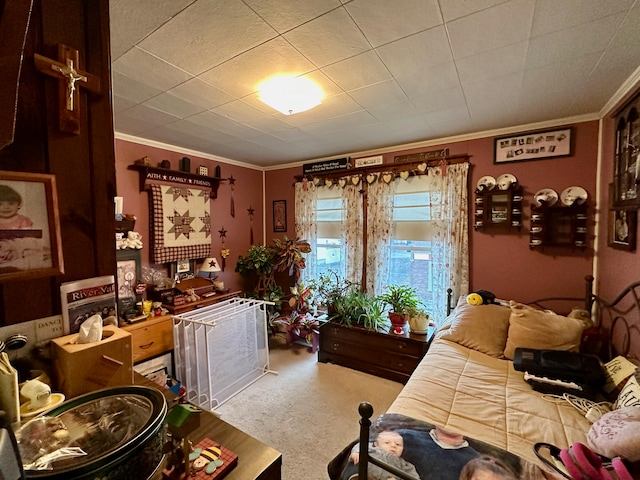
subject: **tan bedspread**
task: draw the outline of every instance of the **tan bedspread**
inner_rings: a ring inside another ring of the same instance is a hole
[[[476,439],[484,441],[531,460],[537,461],[533,449],[533,443],[540,441],[548,442],[561,447],[566,447],[577,441],[585,442],[590,423],[582,414],[567,402],[553,399],[536,392],[524,381],[522,372],[515,371],[512,361],[499,359],[443,339],[436,339],[408,382],[387,412],[402,414],[445,427]]]

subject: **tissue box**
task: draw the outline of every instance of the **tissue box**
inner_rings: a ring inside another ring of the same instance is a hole
[[[53,339],[52,344],[55,371],[58,389],[68,398],[109,387],[133,384],[132,336],[129,332],[114,326],[104,326],[103,331],[103,339],[98,342],[82,344],[77,344],[78,333]]]

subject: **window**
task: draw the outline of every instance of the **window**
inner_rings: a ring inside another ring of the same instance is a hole
[[[303,270],[303,279],[316,278],[330,269],[353,282],[362,283],[362,269],[366,268],[365,286],[369,293],[380,294],[386,285],[397,284],[410,285],[416,288],[428,311],[436,318],[442,318],[446,308],[447,289],[452,288],[455,296],[468,291],[467,200],[467,184],[468,162],[447,166],[445,175],[441,173],[440,167],[433,168],[428,175],[415,175],[405,181],[399,179],[388,184],[380,182],[355,186],[348,183],[344,188],[304,185],[296,184],[296,235],[309,241],[314,251],[307,256],[307,269]],[[366,198],[367,212],[363,212],[363,198]]]

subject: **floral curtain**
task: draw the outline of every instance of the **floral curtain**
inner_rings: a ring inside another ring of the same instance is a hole
[[[360,185],[354,185],[350,182],[342,190],[341,194],[344,207],[342,223],[345,229],[344,238],[344,257],[346,261],[346,271],[345,278],[355,283],[362,284],[362,252],[363,210],[363,198]]]
[[[385,287],[389,272],[389,249],[393,224],[394,188],[395,182],[386,183],[382,181],[378,181],[368,186],[367,238],[366,277],[366,290],[372,294],[382,294]]]
[[[316,245],[317,235],[317,218],[316,214],[317,200],[317,189],[313,182],[304,181],[295,183],[295,238],[308,241],[312,246]],[[312,248],[311,252],[305,255],[306,261],[306,267],[302,272],[302,282],[306,283],[305,279],[316,278],[316,249]]]
[[[432,252],[432,261],[434,265],[432,280],[433,290],[436,297],[434,302],[437,307],[437,312],[446,312],[447,298],[447,289],[451,287],[455,299],[468,291],[469,284],[468,221],[468,199],[467,180],[469,164],[465,162],[431,169],[426,177],[431,195],[431,213],[436,229]],[[445,317],[435,314],[436,322]]]

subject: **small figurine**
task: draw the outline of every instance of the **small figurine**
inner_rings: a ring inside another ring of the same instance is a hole
[[[189,459],[192,462],[191,469],[192,474],[203,469],[204,469],[206,474],[210,474],[214,473],[216,469],[225,463],[221,459],[222,452],[220,448],[213,446],[211,446],[204,449],[197,448],[190,454]]]
[[[491,292],[484,290],[478,290],[475,292],[473,292],[466,296],[466,300],[469,305],[474,305],[493,304],[497,303],[496,300],[496,296]]]

